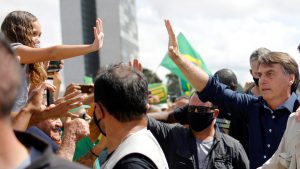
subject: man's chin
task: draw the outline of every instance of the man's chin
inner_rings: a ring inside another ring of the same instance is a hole
[[[267,101],[271,99],[271,98],[270,94],[267,92],[264,93],[263,91],[262,96],[265,101]]]

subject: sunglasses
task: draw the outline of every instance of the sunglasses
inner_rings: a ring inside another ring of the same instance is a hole
[[[204,113],[211,112],[217,107],[212,106],[214,107],[197,106],[189,105],[188,108],[188,112],[199,113]]]

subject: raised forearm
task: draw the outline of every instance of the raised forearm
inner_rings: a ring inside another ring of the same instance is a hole
[[[208,74],[206,73],[198,67],[196,66],[185,58],[180,54],[178,52],[178,57],[176,57],[172,58],[175,63],[188,80],[193,86],[195,88],[200,92],[204,89],[208,82],[209,78]]]
[[[17,55],[20,56],[20,63],[23,64],[28,64],[32,63],[39,62],[54,60],[61,60],[70,58],[76,56],[84,55],[97,50],[93,45],[58,45],[45,48],[32,48],[27,46],[21,45],[23,46],[18,47],[16,51]]]
[[[32,114],[33,113],[30,113],[29,109],[25,108],[22,108],[20,112],[14,117],[12,121],[13,121],[13,125],[12,123],[14,130],[22,131],[25,131],[28,127]]]
[[[62,142],[62,143],[58,151],[57,155],[64,159],[72,161],[73,159],[74,154],[76,146],[76,137],[74,133],[73,134],[67,135],[64,136]]]
[[[83,55],[99,50],[92,45],[59,45],[51,47],[49,54],[49,56],[55,60],[60,60],[70,58],[70,57]]]

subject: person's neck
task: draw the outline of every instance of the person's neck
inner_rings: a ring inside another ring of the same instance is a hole
[[[16,137],[11,126],[10,127],[10,123],[2,119],[0,121],[1,134],[0,141],[1,148],[0,149],[0,166],[4,168],[16,168],[28,157],[29,153],[29,152],[26,147],[21,144]]]
[[[269,107],[273,110],[274,110],[287,101],[291,95],[290,93],[285,96],[281,95],[283,97],[278,97],[273,99],[267,100],[266,101]]]
[[[109,126],[111,128],[106,128],[107,135],[107,139],[108,145],[107,145],[109,154],[110,153],[113,152],[124,140],[132,134],[137,132],[147,127],[147,120],[144,116],[143,118],[135,120],[133,120],[129,122],[123,122],[123,123],[116,120],[112,120]]]
[[[203,141],[207,141],[212,139],[213,137],[214,139],[215,131],[214,122],[212,122],[212,124],[208,127],[202,131],[198,132],[192,130],[192,132],[196,139]]]

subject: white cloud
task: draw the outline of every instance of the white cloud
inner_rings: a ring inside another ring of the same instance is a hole
[[[137,0],[140,52],[142,62],[147,67],[154,69],[158,66],[164,55],[167,49],[167,33],[164,27],[163,18],[170,18],[174,27],[176,32],[183,32],[193,46],[201,55],[209,67],[213,72],[224,67],[230,68],[234,70],[242,84],[246,81],[250,81],[251,77],[248,72],[249,66],[248,60],[252,51],[259,47],[266,47],[272,50],[288,52],[299,62],[299,55],[296,49],[299,43],[300,29],[300,23],[296,22],[299,18],[300,12],[297,8],[300,4],[300,2],[296,1],[288,0],[284,2],[278,0],[272,1],[247,0],[242,2],[231,0],[227,1],[217,0],[203,0],[199,1],[195,0],[184,1],[176,0],[169,0],[161,1],[155,0],[149,1],[141,0]]]

